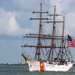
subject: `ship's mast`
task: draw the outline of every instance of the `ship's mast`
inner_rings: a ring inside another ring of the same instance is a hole
[[[63,23],[62,34],[62,47],[65,47],[64,46],[64,29],[65,21],[65,17],[63,17]],[[64,49],[65,48],[62,48],[62,53],[61,58],[63,62]]]
[[[56,6],[54,6],[54,15],[53,19],[54,23],[53,24],[53,28],[52,37],[54,37],[55,29],[55,27],[56,21],[55,23],[56,19],[55,17],[56,15]],[[54,58],[54,38],[52,40],[52,62]]]
[[[42,20],[48,20],[48,18],[42,18],[42,14],[45,13],[49,14],[48,13],[48,11],[44,12],[42,10],[42,3],[40,3],[40,11],[38,12],[33,11],[33,13],[39,13],[40,14],[40,18],[31,18],[31,20],[40,20],[39,27],[39,31],[38,38],[37,47],[38,45],[37,50],[38,60],[42,59],[40,57],[40,55],[41,43],[41,37],[40,39],[42,32]]]
[[[39,37],[41,37],[42,31],[42,3],[40,3],[40,18],[39,31]],[[40,47],[36,50],[38,50],[38,60],[40,60]],[[42,45],[41,44],[41,38],[38,38],[38,46]]]
[[[49,23],[53,23],[53,27],[52,36],[52,43],[51,41],[52,48],[50,49],[52,49],[51,53],[52,51],[52,56],[51,60],[53,63],[54,59],[54,53],[55,45],[54,41],[55,39],[55,35],[56,23],[62,23],[62,21],[56,21],[56,17],[59,16],[63,16],[59,14],[56,14],[56,6],[54,6],[54,14],[50,14],[49,16],[53,16],[53,21],[47,22]],[[64,38],[63,37],[63,39],[64,39]]]

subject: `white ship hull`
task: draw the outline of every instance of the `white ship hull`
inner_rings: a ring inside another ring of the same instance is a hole
[[[66,64],[61,65],[61,64],[58,65],[57,63],[49,64],[51,63],[41,62],[41,63],[38,61],[32,60],[28,63],[29,69],[29,71],[60,71],[64,72],[69,70],[73,65],[73,63],[71,62],[69,62]]]

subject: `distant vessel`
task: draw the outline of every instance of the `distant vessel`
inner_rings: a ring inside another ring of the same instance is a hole
[[[67,71],[73,66],[73,62],[71,54],[69,48],[67,46],[67,41],[68,43],[67,38],[65,35],[65,28],[64,30],[65,26],[65,16],[62,21],[57,21],[57,18],[55,18],[59,16],[62,17],[62,15],[58,14],[56,14],[56,6],[54,6],[54,13],[52,14],[47,13],[49,12],[43,12],[42,9],[42,3],[40,3],[40,11],[37,12],[33,11],[33,15],[35,13],[39,13],[40,15],[40,17],[38,18],[31,18],[31,20],[39,20],[39,33],[37,34],[28,34],[25,36],[23,37],[26,38],[36,38],[37,40],[37,45],[23,45],[22,47],[26,48],[26,47],[30,48],[29,47],[35,48],[35,58],[27,57],[24,53],[20,54],[24,57],[25,61],[25,63],[28,64],[29,68],[29,71]],[[51,34],[42,33],[43,29],[43,24],[42,20],[46,20],[44,21],[45,25],[47,23],[49,23],[49,26],[51,23],[52,30]],[[51,16],[49,17],[53,19],[51,21],[49,18],[45,18],[41,17],[44,15],[42,15],[43,13],[48,15]],[[56,34],[58,25],[56,24],[60,24],[62,28],[58,29],[59,33],[61,29],[61,35],[60,34]],[[42,41],[46,40],[45,41],[47,40],[47,44],[43,44],[45,43]],[[34,40],[33,42],[35,42]]]

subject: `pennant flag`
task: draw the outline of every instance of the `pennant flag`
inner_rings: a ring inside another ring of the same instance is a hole
[[[75,39],[72,37],[68,35],[68,39],[67,37],[68,43],[68,47],[75,47]]]

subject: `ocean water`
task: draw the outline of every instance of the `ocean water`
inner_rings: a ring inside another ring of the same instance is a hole
[[[0,75],[75,75],[75,66],[74,66],[67,72],[29,72],[28,70],[28,66],[26,65],[0,65]]]

